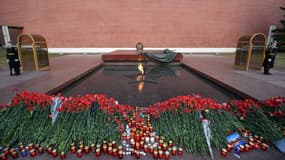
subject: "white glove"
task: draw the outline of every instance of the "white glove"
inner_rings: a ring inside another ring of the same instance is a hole
[[[20,60],[16,59],[15,59],[16,62]]]
[[[8,62],[6,63],[9,63],[9,59],[5,60]]]

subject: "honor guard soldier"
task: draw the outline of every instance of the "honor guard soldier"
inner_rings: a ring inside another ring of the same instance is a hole
[[[273,74],[269,72],[270,68],[273,68],[274,66],[275,57],[277,53],[277,41],[275,40],[274,39],[273,43],[270,44],[266,49],[266,53],[265,58],[263,62],[264,72],[264,74],[269,75]]]
[[[21,67],[18,56],[18,52],[17,48],[13,46],[11,42],[8,42],[8,46],[6,50],[7,52],[7,61],[9,65],[10,73],[11,76],[14,75],[20,75],[20,65]],[[14,70],[14,74],[13,75],[13,70]]]

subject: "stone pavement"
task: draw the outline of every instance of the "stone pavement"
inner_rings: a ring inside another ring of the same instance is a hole
[[[184,55],[183,63],[191,68],[200,72],[210,79],[211,79],[232,90],[239,92],[257,100],[262,101],[267,98],[281,95],[285,95],[285,71],[284,67],[276,67],[270,70],[273,74],[271,75],[265,75],[260,71],[251,69],[247,71],[245,71],[234,69],[234,56],[205,55]]]

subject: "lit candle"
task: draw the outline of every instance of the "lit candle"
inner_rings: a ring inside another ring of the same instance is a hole
[[[112,147],[108,147],[108,152],[111,156],[113,153],[113,148]]]
[[[255,149],[258,149],[259,148],[259,144],[257,143],[255,143],[254,146]]]
[[[140,148],[143,148],[144,146],[144,141],[140,141]]]
[[[76,147],[74,146],[71,147],[71,152],[72,154],[76,153]]]
[[[137,142],[135,146],[135,149],[138,150],[140,149],[140,144]]]
[[[77,157],[80,158],[83,156],[82,149],[79,149],[77,152]]]
[[[9,152],[9,148],[5,148],[4,151],[5,156],[9,155],[10,151]]]
[[[35,157],[36,155],[36,153],[34,149],[31,149],[30,151],[30,155],[31,157]]]
[[[167,144],[165,142],[162,147],[162,150],[165,151],[167,150]]]
[[[38,151],[41,155],[42,154],[44,153],[44,149],[40,146],[38,147]]]
[[[2,153],[0,156],[1,160],[7,160],[7,158],[5,154],[6,153]]]
[[[96,148],[96,155],[98,158],[101,154],[101,152],[100,148]]]
[[[177,149],[175,146],[173,147],[172,148],[172,155],[176,155]]]
[[[231,151],[232,147],[232,145],[231,144],[227,144],[227,149],[226,147],[227,151]]]
[[[89,146],[85,146],[84,149],[85,154],[89,154],[90,153]]]
[[[183,153],[183,149],[179,147],[178,150],[178,154],[180,157]]]
[[[161,160],[163,157],[163,152],[164,151],[160,150],[158,152],[158,156]]]
[[[151,154],[154,153],[154,149],[153,146],[150,146],[149,151]]]
[[[243,152],[245,151],[245,147],[243,145],[239,145],[240,151]]]
[[[58,156],[58,153],[56,149],[53,149],[52,151],[52,155],[54,158]]]
[[[66,154],[63,152],[61,152],[60,157],[62,159],[66,159]]]
[[[106,153],[107,153],[108,149],[107,144],[103,144],[103,152]]]
[[[224,157],[228,156],[227,155],[227,150],[223,148],[221,152],[221,155]]]
[[[173,148],[173,144],[172,140],[169,140],[168,146],[171,148],[172,146]]]
[[[264,143],[261,144],[261,149],[264,151],[266,151],[268,147],[269,146]]]
[[[32,143],[28,145],[29,149],[30,150],[34,148],[34,144]]]
[[[118,153],[119,157],[119,159],[123,159],[123,151],[121,149]]]
[[[115,148],[111,151],[113,152],[113,156],[116,157],[117,155],[117,149]]]
[[[90,148],[91,152],[95,152],[95,144],[93,142],[90,146]]]
[[[169,155],[170,155],[169,151],[166,151],[165,154],[165,159],[168,160],[169,159]]]
[[[135,151],[136,157],[138,160],[140,157],[140,151],[138,150]]]
[[[112,141],[112,147],[115,148],[116,148],[116,141]]]
[[[159,146],[162,147],[163,147],[164,141],[163,140],[159,140]]]
[[[159,142],[159,136],[155,136],[155,141],[158,142]]]
[[[12,151],[11,154],[12,158],[16,159],[17,157],[18,159],[18,153],[16,151]]]
[[[245,144],[245,150],[247,153],[250,149],[250,146],[247,144]]]
[[[148,145],[146,143],[144,146],[144,152],[148,152]]]
[[[158,158],[158,153],[156,149],[153,153],[153,158],[156,159]]]

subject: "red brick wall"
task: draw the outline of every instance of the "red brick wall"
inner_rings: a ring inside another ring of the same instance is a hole
[[[139,40],[144,43],[146,47],[185,47],[189,48],[194,47],[235,47],[238,37],[242,35],[257,32],[262,32],[267,35],[269,25],[280,25],[279,20],[283,19],[282,12],[278,7],[285,6],[285,0],[47,0],[43,1],[33,0],[2,0],[0,6],[0,25],[24,26],[24,32],[41,34],[47,39],[49,47],[134,47]]]

